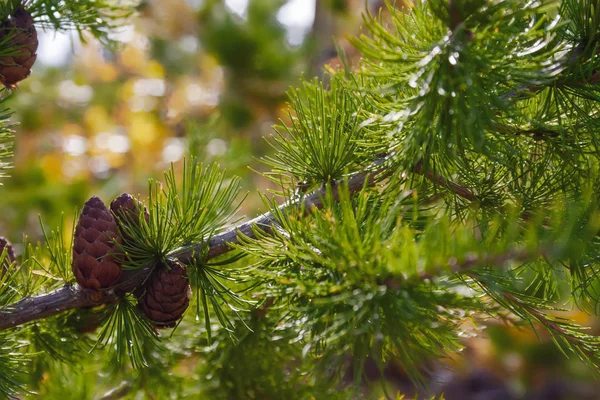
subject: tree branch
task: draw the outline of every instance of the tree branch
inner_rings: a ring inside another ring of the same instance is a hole
[[[420,162],[415,166],[415,172],[423,175],[432,182],[449,190],[458,196],[470,201],[475,201],[477,198],[476,194],[471,191],[471,190],[456,183],[455,183],[431,170],[424,171]]]
[[[35,297],[28,297],[0,310],[0,331],[40,319],[46,318],[75,308],[88,308],[116,302],[120,296],[115,291],[127,291],[140,285],[144,280],[150,268],[130,273],[126,282],[113,289],[102,291],[90,290],[67,284],[53,292]],[[266,213],[258,217],[211,238],[208,245],[209,249],[206,259],[211,259],[224,254],[232,250],[231,244],[239,244],[238,237],[240,233],[250,237],[255,237],[253,229],[256,226],[268,232],[276,221],[274,216],[270,213]],[[204,250],[206,243],[198,243],[175,250],[169,255],[185,264],[193,262],[195,257]],[[359,173],[350,177],[348,181],[348,188],[351,194],[359,191],[366,185],[371,186],[375,184],[374,174]],[[323,207],[323,199],[325,195],[325,188],[322,188],[301,199],[307,210],[315,208],[319,209]],[[287,202],[280,206],[281,211],[298,204],[295,202]],[[334,186],[334,198],[338,196]]]
[[[76,285],[68,284],[50,293],[34,297],[28,297],[21,300],[0,310],[0,331],[12,328],[32,321],[49,317],[69,310],[81,308],[89,308],[101,305],[114,303],[120,298],[118,293],[129,291],[142,284],[151,268],[147,268],[137,271],[127,271],[127,280],[111,290],[99,291],[84,289]],[[268,233],[276,222],[275,217],[269,212],[233,228],[212,237],[208,243],[208,252],[205,259],[209,260],[224,254],[232,250],[231,244],[239,244],[238,234],[254,238],[254,228],[257,227]],[[477,198],[471,191],[431,171],[427,171],[424,175],[433,182],[468,200],[472,201]],[[289,207],[296,206],[301,200],[307,210],[322,208],[326,189],[323,187],[300,199],[282,204],[279,209],[283,211]],[[206,243],[196,243],[189,246],[183,247],[172,252],[169,256],[177,259],[184,264],[189,264],[200,254],[206,250]],[[357,193],[365,186],[373,186],[376,182],[377,171],[369,173],[358,173],[351,176],[348,180],[348,189],[351,194]],[[337,186],[343,182],[335,182],[333,189],[334,199],[338,198]],[[414,173],[423,173],[418,165]]]
[[[477,267],[488,265],[504,265],[511,262],[523,263],[536,258],[545,253],[542,251],[533,252],[525,248],[513,248],[503,253],[495,254],[468,254],[464,261],[460,262],[453,258],[445,265],[436,266],[428,271],[419,274],[419,279],[423,280],[428,279],[432,279],[445,270],[455,274],[464,273]]]
[[[268,232],[276,221],[274,217],[271,213],[266,213],[258,217],[221,234],[215,236],[210,239],[209,244],[208,259],[211,259],[231,251],[229,244],[238,244],[238,234],[242,233],[243,235],[254,238],[253,228],[257,227],[264,231]],[[351,176],[348,180],[348,189],[351,195],[361,190],[365,185],[370,186],[374,186],[377,171],[370,174],[364,173],[358,173]],[[170,255],[184,263],[188,263],[193,260],[194,256],[201,253],[205,245],[202,242],[173,251]],[[314,208],[319,209],[323,207],[322,201],[325,195],[325,189],[324,187],[306,196],[302,197],[299,201],[303,201],[305,209],[310,210]],[[298,205],[297,201],[283,203],[279,208],[282,211],[289,207]],[[338,195],[336,188],[342,182],[336,182],[333,189],[334,197],[337,201]]]
[[[72,309],[93,307],[98,305],[111,303],[117,300],[117,296],[108,292],[84,290],[70,284],[66,284],[61,288],[50,293],[35,297],[27,297],[14,304],[7,306],[4,310],[0,311],[0,330],[8,329],[34,320],[46,318]]]

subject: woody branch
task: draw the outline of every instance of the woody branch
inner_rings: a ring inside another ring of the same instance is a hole
[[[101,305],[115,303],[120,297],[112,290],[104,290],[100,291],[90,290],[69,283],[50,293],[34,297],[25,298],[0,310],[0,331],[12,328],[33,321],[50,317],[72,309],[89,308]],[[239,244],[239,234],[252,238],[256,238],[254,232],[256,228],[268,233],[276,222],[275,218],[270,212],[261,215],[247,222],[212,237],[208,243],[207,261],[233,250],[230,244]],[[322,188],[296,201],[284,203],[279,207],[282,211],[303,204],[306,210],[322,208],[326,189]],[[456,195],[472,201],[476,197],[471,191],[432,172],[428,172],[424,175],[434,183],[444,187]],[[193,262],[195,256],[206,250],[207,243],[198,243],[175,250],[169,256],[185,264]],[[347,185],[350,195],[358,192],[365,186],[373,186],[376,182],[377,171],[371,174],[365,173],[358,173],[351,176],[348,180]],[[120,289],[134,288],[140,285],[146,277],[150,268],[140,270],[127,283],[127,288]],[[333,185],[334,198],[337,198],[337,185]],[[418,167],[414,172],[422,174],[422,169]]]

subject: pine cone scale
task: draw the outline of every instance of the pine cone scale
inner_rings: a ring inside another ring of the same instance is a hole
[[[37,58],[37,56],[38,55],[34,54],[33,55],[23,62],[21,65],[22,68],[31,69],[33,66]]]
[[[88,228],[90,229],[84,230],[83,229],[78,232],[76,231],[75,235],[80,235],[80,237],[89,243],[93,243],[100,235],[99,231],[92,228]]]

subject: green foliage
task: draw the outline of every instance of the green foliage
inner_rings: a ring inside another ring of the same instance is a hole
[[[596,1],[432,0],[397,10],[388,4],[389,16],[364,17],[369,33],[350,40],[365,56],[358,70],[330,71],[329,86],[313,80],[290,92],[289,120],[276,127],[269,141],[275,152],[263,158],[284,205],[263,197],[268,212],[250,235],[239,234],[231,255],[212,260],[210,241],[236,219],[240,187],[238,178],[228,179],[215,163],[205,167],[194,159],[184,161],[181,179],[172,165],[162,184],[150,181],[146,217],[142,206],[134,216],[119,216],[123,234],[124,268],[149,271],[172,260],[186,263],[197,313],[189,313],[168,341],[160,339],[148,321],[136,310],[133,297],[126,296],[102,308],[106,315],[95,354],[113,364],[112,377],[128,376],[128,387],[138,392],[155,379],[177,384],[181,379],[168,373],[186,356],[198,363],[189,367],[198,381],[188,387],[190,396],[201,394],[214,398],[351,398],[363,395],[367,360],[374,362],[381,373],[391,361],[399,363],[412,381],[423,384],[429,379],[422,366],[430,360],[447,358],[464,347],[463,337],[478,334],[480,325],[491,319],[531,325],[542,339],[546,334],[566,356],[575,356],[596,371],[600,369],[600,340],[564,313],[565,305],[575,304],[591,314],[600,312],[600,227],[598,135],[599,7]],[[60,228],[47,235],[45,247],[26,246],[18,269],[10,269],[0,281],[0,304],[3,308],[19,298],[53,289],[69,279],[70,248]],[[77,338],[77,319],[86,315],[75,310],[65,318],[52,318],[6,332],[8,344],[15,345],[18,334],[29,347],[21,352],[0,348],[0,390],[11,394],[17,384],[9,371],[32,353],[44,352],[69,365],[81,346],[60,350],[60,341]],[[239,26],[245,23],[227,14],[218,26],[207,26],[214,39],[211,50],[240,79],[248,70],[270,80],[283,72],[262,68],[261,58],[275,57],[274,48],[257,49],[254,37],[281,31],[269,20],[247,38]],[[266,16],[258,1],[252,1],[248,13],[248,24]],[[36,371],[55,368],[47,359],[37,358]],[[228,37],[240,48],[232,52]],[[350,182],[363,182],[362,188],[351,187]],[[205,10],[219,8],[213,1]]]
[[[148,344],[152,346],[157,344],[156,336],[157,334],[150,321],[136,310],[135,305],[130,297],[123,297],[114,304],[108,306],[106,310],[106,320],[98,337],[98,344],[102,344],[107,347],[112,354],[110,359],[114,360],[114,366],[117,370],[124,365],[127,361],[131,361],[133,368],[141,368],[147,365],[146,356],[144,351]]]
[[[16,281],[18,279],[19,269],[15,263],[9,260],[7,249],[4,249],[0,255],[0,305],[4,306],[9,304],[13,301],[20,295]]]
[[[140,208],[138,217],[117,216],[123,227],[123,231],[131,240],[122,246],[128,258],[125,262],[125,268],[144,268],[157,262],[165,263],[170,253],[196,242],[206,242],[210,236],[222,230],[224,224],[232,219],[238,208],[235,203],[240,190],[240,180],[236,177],[226,180],[216,163],[205,167],[192,158],[184,162],[183,178],[180,186],[173,167],[165,174],[164,188],[160,183],[150,181],[148,202],[149,220],[144,217],[143,208]],[[197,256],[201,259],[203,255],[199,252]]]
[[[12,164],[12,147],[13,143],[14,125],[10,121],[11,111],[5,107],[0,110],[0,180],[7,176]],[[9,95],[3,87],[0,91],[0,107],[9,97]]]
[[[553,341],[561,352],[567,357],[574,355],[586,363],[597,373],[600,362],[598,348],[600,344],[600,340],[598,336],[585,333],[588,329],[574,323],[567,318],[550,314],[553,311],[558,311],[548,301],[532,297],[502,286],[510,286],[512,282],[504,277],[498,277],[492,282],[486,281],[491,275],[482,278],[475,275],[476,284],[480,285],[482,289],[502,307],[531,325],[536,330],[535,324],[538,324],[549,333]]]
[[[513,114],[513,105],[505,100],[508,93],[549,83],[561,70],[560,56],[564,47],[556,41],[561,19],[549,17],[556,11],[557,3],[536,2],[524,5],[522,1],[502,1],[492,4],[486,1],[458,2],[433,1],[418,3],[407,13],[391,10],[394,30],[388,30],[375,17],[365,17],[365,24],[372,34],[351,41],[368,57],[363,66],[363,73],[377,77],[385,85],[387,97],[381,98],[382,113],[379,121],[390,134],[379,134],[375,137],[384,152],[392,150],[402,167],[411,167],[420,161],[428,167],[435,165],[440,169],[471,153],[484,152],[488,157],[513,150],[505,135],[500,135],[493,128],[503,113]]]
[[[360,166],[363,160],[356,155],[359,148],[358,141],[362,137],[359,123],[367,107],[360,93],[344,86],[344,82],[337,77],[330,81],[329,88],[325,89],[322,82],[314,81],[305,83],[301,88],[290,91],[290,106],[295,115],[289,114],[290,126],[283,124],[275,128],[275,134],[269,142],[275,151],[274,155],[265,157],[264,163],[272,167],[276,175],[272,178],[277,182],[281,179],[280,174],[286,174],[288,179],[292,178],[298,182],[306,182],[309,186],[340,179],[346,171],[354,170]]]
[[[475,298],[458,296],[450,292],[461,282],[444,280],[433,283],[420,283],[421,279],[446,271],[459,271],[462,264],[475,262],[484,265],[494,256],[488,253],[491,247],[500,255],[505,253],[515,241],[515,236],[500,238],[499,232],[514,229],[504,221],[491,222],[484,240],[474,238],[472,226],[452,224],[445,216],[432,223],[426,220],[431,210],[411,192],[402,190],[400,185],[381,192],[367,188],[353,197],[343,185],[336,188],[336,199],[330,186],[325,196],[323,210],[310,212],[302,208],[272,209],[280,228],[272,235],[257,233],[257,239],[245,238],[239,248],[258,259],[251,272],[265,281],[263,297],[282,298],[292,307],[281,320],[286,326],[297,331],[298,337],[305,341],[304,352],[319,359],[326,368],[344,365],[344,356],[349,353],[355,357],[355,378],[360,379],[363,364],[367,357],[372,357],[381,367],[391,355],[400,360],[413,378],[419,379],[419,362],[431,355],[439,357],[460,347],[455,329],[462,319],[460,310],[476,313],[484,306]],[[447,240],[447,231],[453,231],[451,242]]]
[[[11,333],[0,333],[0,392],[7,396],[15,396],[21,393],[25,379],[29,357],[21,351],[28,344],[16,341]]]
[[[167,209],[173,213],[173,228],[180,231],[182,236],[180,242],[187,244],[202,241],[216,232],[232,219],[240,205],[233,207],[240,190],[239,178],[234,177],[226,180],[223,172],[219,171],[219,166],[215,164],[205,167],[192,159],[184,164],[182,187],[178,189],[177,178],[173,169],[165,175],[165,182],[168,192],[176,195]]]
[[[238,257],[219,263],[203,263],[194,265],[190,273],[190,280],[193,290],[197,293],[196,310],[196,318],[204,317],[205,327],[209,344],[212,340],[211,309],[222,327],[230,334],[231,338],[235,340],[235,322],[231,317],[231,312],[237,320],[243,322],[240,312],[248,312],[255,303],[242,297],[241,293],[253,287],[248,283],[244,289],[235,290],[251,279],[244,269],[224,267],[224,264],[230,263]]]
[[[285,2],[281,0],[250,0],[248,5],[246,18],[242,20],[228,12],[221,2],[210,0],[203,8],[200,18],[205,30],[203,34],[209,51],[215,55],[223,65],[231,71],[237,79],[252,76],[267,80],[273,80],[292,70],[293,62],[295,61],[294,52],[281,50],[286,47],[285,38],[285,30],[276,20],[273,11],[282,6]]]
[[[23,3],[34,19],[35,23],[46,29],[52,29],[58,31],[76,30],[80,38],[84,43],[86,39],[84,32],[88,32],[105,44],[110,44],[109,34],[125,22],[126,18],[132,15],[133,7],[139,2],[135,0],[118,1],[112,0],[66,0],[4,0],[0,5],[0,19],[3,20],[13,13],[17,6]]]
[[[201,370],[200,374],[210,374],[215,381],[207,387],[203,394],[208,398],[220,399],[241,398],[255,399],[272,398],[301,398],[307,394],[297,393],[303,388],[300,384],[306,375],[290,369],[299,364],[299,357],[301,350],[298,344],[290,343],[289,331],[278,330],[279,339],[270,337],[274,328],[273,321],[266,321],[255,315],[252,319],[246,322],[251,328],[242,327],[238,333],[238,341],[234,344],[227,333],[222,330],[215,337],[214,344],[206,349],[207,359]]]
[[[30,362],[29,372],[33,375],[40,378],[50,370],[58,365],[82,365],[81,357],[89,351],[94,342],[81,334],[88,328],[84,325],[90,321],[85,312],[73,312],[67,314],[48,319],[34,324],[21,330],[20,334],[23,342],[28,344],[27,351],[35,355]],[[41,382],[37,381],[32,386],[33,391],[39,390]]]
[[[48,233],[45,229],[40,217],[40,225],[42,230],[49,255],[50,263],[47,267],[43,262],[37,261],[36,264],[51,276],[55,271],[58,275],[60,280],[67,282],[71,280],[72,253],[73,243],[73,236],[71,236],[71,240],[67,243],[65,239],[65,235],[62,229],[64,225],[64,220],[61,216],[61,221],[59,226],[56,230]],[[77,213],[73,220],[73,225],[70,232],[75,232],[75,221],[77,221]]]

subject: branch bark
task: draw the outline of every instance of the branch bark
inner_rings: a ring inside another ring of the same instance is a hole
[[[50,293],[35,297],[31,297],[25,298],[14,304],[7,307],[0,312],[0,330],[8,329],[35,320],[46,318],[72,309],[93,307],[98,305],[111,303],[117,300],[117,296],[108,292],[85,290],[70,284],[66,284],[61,288]]]

